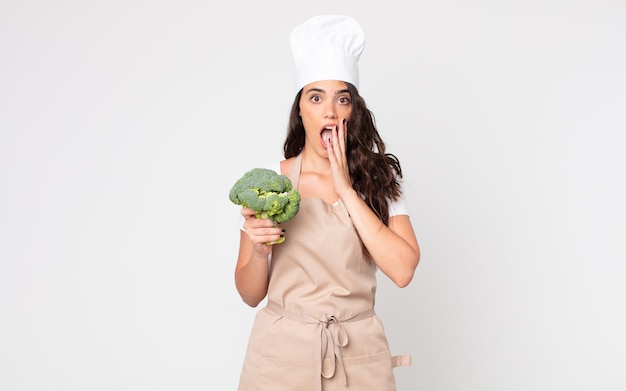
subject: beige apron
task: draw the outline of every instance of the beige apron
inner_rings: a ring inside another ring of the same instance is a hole
[[[306,198],[301,201],[299,212],[294,218],[282,225],[286,231],[286,241],[273,247],[270,268],[270,280],[268,290],[268,305],[257,313],[251,333],[240,379],[238,391],[311,391],[355,390],[396,391],[393,366],[410,365],[410,356],[391,356],[383,325],[374,312],[376,285],[376,265],[363,258],[360,240],[342,200],[331,206],[318,198]],[[301,154],[294,159],[290,178],[297,189],[301,165]]]

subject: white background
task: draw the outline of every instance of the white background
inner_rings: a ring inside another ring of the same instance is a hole
[[[361,60],[361,91],[375,115],[382,136],[404,167],[412,220],[424,253],[412,285],[399,290],[381,275],[377,307],[395,354],[413,354],[413,367],[395,369],[399,390],[534,390],[625,390],[626,270],[625,178],[626,156],[626,3],[620,0],[522,1],[238,1],[81,1],[3,0],[0,4],[0,388],[4,391],[235,390],[255,309],[245,306],[235,290],[233,277],[238,241],[238,208],[227,200],[228,189],[245,169],[280,159],[293,90],[293,73],[288,35],[293,26],[318,13],[348,13],[361,23],[369,39]]]

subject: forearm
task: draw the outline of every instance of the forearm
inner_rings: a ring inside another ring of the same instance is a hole
[[[242,268],[236,271],[235,276],[235,281],[236,287],[241,297],[245,303],[252,307],[256,307],[263,299],[267,293],[269,268],[267,259],[250,259]]]
[[[378,268],[398,286],[405,287],[411,282],[420,257],[419,248],[407,216],[403,226],[398,226],[397,233],[383,223],[353,189],[342,196],[342,200],[346,206],[357,231],[364,244]]]
[[[263,299],[267,293],[269,278],[269,254],[260,254],[252,250],[249,240],[242,231],[241,242],[237,265],[235,272],[235,284],[238,292],[245,303],[252,307],[256,307]]]

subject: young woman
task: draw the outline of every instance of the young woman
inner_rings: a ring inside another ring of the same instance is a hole
[[[276,164],[275,170],[289,177],[301,195],[300,210],[294,218],[278,226],[268,219],[257,219],[251,209],[243,208],[241,212],[244,218],[235,275],[236,286],[244,302],[254,308],[267,297],[267,305],[258,312],[250,337],[238,390],[304,391],[309,390],[396,390],[392,367],[410,364],[410,356],[392,356],[382,323],[375,313],[376,271],[380,270],[399,287],[406,287],[411,281],[420,258],[419,246],[408,214],[402,188],[402,169],[395,156],[386,152],[385,145],[376,128],[373,116],[358,92],[358,70],[356,64],[364,45],[364,35],[358,23],[349,17],[337,15],[321,15],[308,20],[292,31],[291,42],[296,65],[297,93],[290,115],[283,160]],[[265,243],[284,237],[285,242],[272,246]]]

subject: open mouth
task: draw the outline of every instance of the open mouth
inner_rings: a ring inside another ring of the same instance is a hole
[[[332,131],[333,131],[335,127],[333,126],[326,126],[322,130],[321,129],[320,136],[324,145],[325,146],[330,143],[330,142],[332,138]]]

